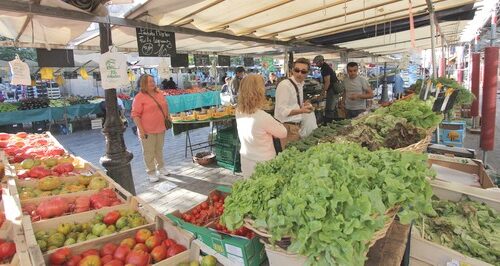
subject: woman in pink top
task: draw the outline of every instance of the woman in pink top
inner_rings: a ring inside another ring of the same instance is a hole
[[[163,151],[165,134],[166,129],[164,121],[165,117],[169,117],[168,106],[164,96],[156,86],[155,82],[152,76],[148,74],[145,74],[140,77],[139,82],[140,91],[135,97],[133,101],[131,115],[137,127],[137,135],[139,136],[142,146],[144,160],[148,177],[150,182],[155,182],[159,180],[159,176],[169,174],[164,165]]]
[[[276,155],[275,149],[273,143],[273,137],[280,138],[285,138],[287,135],[287,130],[281,123],[274,119],[271,115],[260,109],[266,102],[264,81],[263,77],[255,74],[251,74],[242,79],[239,89],[238,104],[236,118],[238,134],[241,145],[240,151],[242,172],[244,177],[247,178],[251,176],[257,163],[273,159]]]

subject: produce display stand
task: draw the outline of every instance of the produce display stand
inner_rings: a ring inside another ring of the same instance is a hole
[[[90,163],[81,158],[70,155],[58,141],[49,133],[45,133],[40,137],[49,140],[50,145],[64,149],[66,156],[71,156],[76,175],[61,176],[59,180],[63,182],[76,183],[79,179],[78,173],[104,179],[107,183],[108,191],[114,192],[121,203],[112,206],[89,210],[77,213],[67,213],[57,217],[32,221],[32,216],[22,213],[22,207],[29,203],[38,206],[41,202],[57,198],[67,199],[71,203],[78,197],[96,195],[100,190],[87,190],[56,195],[28,198],[21,200],[18,187],[36,187],[40,181],[36,179],[22,179],[17,176],[16,167],[20,168],[20,164],[10,164],[4,152],[0,152],[0,160],[5,163],[6,175],[3,185],[2,205],[5,209],[6,217],[5,225],[0,230],[0,238],[15,239],[17,253],[11,264],[16,266],[33,265],[38,266],[49,265],[48,261],[51,254],[55,253],[59,248],[43,253],[38,244],[35,232],[42,230],[47,231],[57,229],[59,225],[64,223],[75,224],[81,224],[92,221],[98,213],[104,215],[112,211],[129,210],[135,210],[145,219],[143,224],[132,228],[114,232],[109,234],[64,246],[64,248],[69,248],[74,256],[89,249],[99,249],[106,243],[114,242],[118,244],[124,239],[135,235],[138,230],[143,229],[155,230],[164,229],[170,238],[186,248],[186,250],[160,262],[152,265],[175,265],[199,260],[200,247],[192,243],[194,237],[191,233],[175,226],[172,222],[149,205],[138,198],[133,196],[102,171]]]
[[[213,144],[211,140],[194,143],[191,141],[190,130],[191,130],[190,126],[198,124],[210,123],[211,128],[211,132],[218,132],[219,128],[218,124],[221,123],[231,121],[235,121],[235,117],[227,117],[223,118],[213,119],[209,121],[173,121],[173,126],[180,125],[186,125],[185,152],[185,156],[186,158],[189,150],[192,158],[193,154],[193,151],[202,149],[207,148],[211,148]]]
[[[443,246],[437,244],[422,238],[419,234],[418,228],[414,227],[412,231],[411,240],[411,248],[410,253],[412,265],[447,265],[447,262],[454,260],[470,265],[485,266],[491,266],[491,264],[469,257],[447,247]],[[444,200],[459,201],[462,197],[466,196],[471,200],[484,203],[498,212],[500,212],[500,193],[495,191],[490,191],[482,189],[459,186],[457,187],[455,184],[446,182],[439,181],[439,184],[432,184],[432,188],[435,195]]]

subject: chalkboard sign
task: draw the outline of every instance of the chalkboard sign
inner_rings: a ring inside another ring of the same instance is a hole
[[[254,58],[249,57],[245,57],[243,58],[244,64],[244,66],[247,67],[253,67],[254,65]]]
[[[209,60],[209,55],[195,54],[194,55],[195,66],[207,66],[211,65],[210,58]]]
[[[189,65],[188,54],[178,54],[174,53],[176,54],[172,54],[171,59],[171,63],[172,67],[188,67]]]
[[[146,57],[169,57],[176,52],[175,39],[175,33],[169,32],[153,29],[140,28],[136,28],[136,35],[138,47],[139,56]]]
[[[75,67],[74,59],[74,55],[73,50],[65,49],[51,49],[50,51],[46,49],[36,49],[37,55],[38,67]]]
[[[230,56],[228,56],[218,55],[218,65],[221,66],[230,66]]]

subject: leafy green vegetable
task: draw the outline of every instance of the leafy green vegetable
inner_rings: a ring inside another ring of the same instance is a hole
[[[497,212],[486,205],[465,198],[457,202],[433,200],[432,203],[437,215],[424,217],[423,219],[417,219],[417,228],[421,229],[424,223],[424,238],[426,239],[453,249],[465,255],[476,258],[494,265],[500,265],[500,216]]]
[[[291,244],[288,251],[308,256],[308,264],[321,265],[363,265],[369,242],[376,231],[381,229],[386,221],[385,212],[395,206],[401,206],[402,221],[408,222],[422,212],[433,213],[430,201],[432,191],[425,177],[432,176],[432,171],[427,167],[426,156],[412,153],[402,153],[385,149],[371,152],[357,144],[349,143],[323,143],[302,152],[294,148],[285,150],[274,159],[265,163],[257,165],[255,172],[250,179],[237,182],[233,185],[232,194],[226,198],[224,215],[220,219],[230,230],[242,226],[245,216],[254,219],[257,226],[267,230],[272,236],[271,241],[276,241],[285,236],[291,236]]]
[[[437,114],[432,111],[432,102],[428,101],[422,101],[417,98],[419,97],[414,97],[409,100],[396,101],[391,105],[385,108],[376,109],[375,114],[382,115],[387,115],[389,114],[398,117],[404,118],[410,123],[417,127],[428,129],[438,125],[442,121],[442,116]]]

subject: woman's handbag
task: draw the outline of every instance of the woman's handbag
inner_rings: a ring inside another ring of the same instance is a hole
[[[170,130],[168,129],[172,128],[172,122],[169,117],[167,117],[163,111],[160,104],[157,102],[155,98],[148,93],[147,95],[150,96],[157,105],[161,112],[164,117],[164,121],[166,129],[166,130]]]

